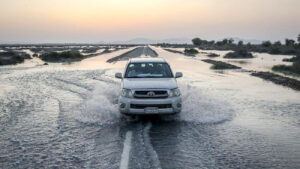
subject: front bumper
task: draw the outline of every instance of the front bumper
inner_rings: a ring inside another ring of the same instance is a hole
[[[164,114],[173,114],[180,113],[181,111],[181,97],[179,96],[180,97],[176,97],[157,99],[142,99],[132,98],[120,97],[119,100],[119,111],[124,114],[133,115],[142,115],[159,114],[157,115]],[[142,105],[145,106],[149,105],[149,107],[159,107],[158,112],[154,113],[146,113],[144,108],[138,105]],[[131,106],[135,104],[135,107]]]

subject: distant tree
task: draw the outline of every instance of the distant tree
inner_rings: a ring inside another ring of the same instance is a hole
[[[239,41],[238,44],[239,46],[243,46],[243,41]]]
[[[202,44],[202,40],[199,38],[196,38],[192,39],[192,42],[193,44],[198,46]]]
[[[215,41],[213,40],[208,42],[209,44],[210,45],[214,45],[215,43]]]
[[[299,45],[300,43],[300,34],[299,34],[297,39],[298,43]]]
[[[223,41],[218,41],[217,40],[216,45],[219,46],[223,45]]]
[[[250,48],[251,47],[251,43],[249,41],[247,44],[247,48]]]
[[[225,45],[229,43],[229,40],[227,39],[223,39],[222,41],[222,45]]]
[[[293,46],[295,43],[296,42],[292,39],[285,39],[285,45],[288,46]]]
[[[233,44],[234,41],[231,37],[228,41],[228,44]]]
[[[268,47],[272,46],[272,43],[269,41],[266,41],[262,42],[262,44],[263,47]]]
[[[276,46],[281,46],[282,45],[280,41],[277,41],[273,44]]]

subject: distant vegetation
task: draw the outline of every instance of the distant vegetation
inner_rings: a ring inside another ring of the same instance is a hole
[[[255,57],[252,55],[253,54],[244,49],[242,49],[232,52],[227,53],[224,57],[224,58],[239,59],[246,59]]]
[[[212,40],[210,41],[197,38],[192,39],[192,45],[190,44],[169,44],[165,43],[157,44],[158,46],[165,47],[186,48],[198,48],[202,50],[231,50],[236,51],[245,50],[249,52],[254,52],[265,53],[274,54],[291,55],[295,55],[300,54],[300,35],[298,35],[297,39],[297,43],[295,40],[291,39],[285,39],[284,43],[277,41],[272,43],[271,41],[265,41],[260,44],[254,44],[248,43],[246,44],[242,41],[234,42],[234,40],[232,39],[224,39],[220,41],[216,41]]]
[[[288,74],[295,74],[300,75],[300,55],[297,55],[297,56],[290,59],[284,59],[284,61],[293,62],[292,65],[276,65],[272,67],[272,68],[273,71],[277,71]]]
[[[30,55],[23,52],[5,51],[7,52],[0,52],[0,65],[10,65],[24,62],[25,59],[29,59],[31,58]]]
[[[44,61],[49,62],[60,62],[71,61],[75,61],[79,60],[77,61],[84,59],[84,56],[80,53],[77,51],[65,51],[60,53],[58,52],[53,52],[41,54],[39,57]]]
[[[300,35],[298,35],[297,39],[298,43],[296,43],[296,41],[292,39],[286,39],[284,44],[283,44],[279,41],[277,41],[273,43],[269,41],[265,41],[258,45],[253,45],[249,43],[244,45],[243,41],[240,41],[236,43],[235,44],[233,39],[223,39],[225,40],[214,42],[216,41],[211,41],[203,40],[199,38],[196,38],[192,39],[193,46],[196,46],[201,49],[224,50],[232,50],[237,51],[246,50],[250,52],[263,52],[273,54],[293,55],[300,54]]]

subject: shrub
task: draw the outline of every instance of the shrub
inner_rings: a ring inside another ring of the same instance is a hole
[[[300,55],[298,55],[296,56],[291,58],[285,59],[283,59],[283,61],[288,62],[300,62]]]
[[[45,53],[40,55],[40,57],[43,61],[52,62],[71,61],[69,60],[80,60],[84,58],[83,54],[82,56],[78,51],[66,51],[61,53],[55,52]]]
[[[24,62],[25,59],[29,59],[31,58],[29,54],[24,53],[20,52],[9,51],[7,52],[0,52],[0,65],[8,65],[20,63]]]
[[[272,46],[269,52],[271,54],[280,54],[281,52],[281,51],[278,47]]]
[[[230,52],[225,55],[224,58],[240,59],[252,58],[255,56],[251,55],[253,54],[244,49],[240,49],[240,50],[234,52]]]
[[[263,41],[261,45],[264,47],[268,47],[272,46],[272,43],[269,41],[264,41],[264,43]]]
[[[194,55],[199,53],[198,50],[197,50],[193,48],[187,49],[189,48],[185,48],[184,53],[190,55]]]
[[[221,55],[214,53],[210,53],[206,55],[209,57],[219,57]]]

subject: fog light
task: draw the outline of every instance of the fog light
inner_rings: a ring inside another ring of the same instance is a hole
[[[182,104],[181,103],[177,103],[177,107],[180,108],[182,107]]]
[[[125,108],[126,104],[125,103],[121,103],[119,107],[121,108]]]

